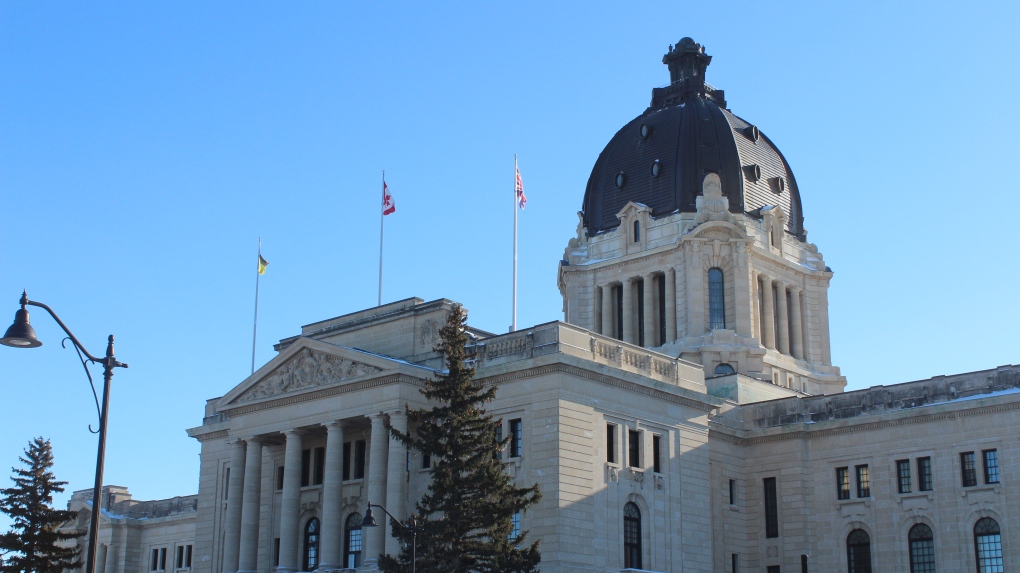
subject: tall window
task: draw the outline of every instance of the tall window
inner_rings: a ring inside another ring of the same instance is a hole
[[[640,467],[640,433],[635,430],[628,430],[628,467]]]
[[[616,463],[616,439],[617,427],[615,424],[607,423],[606,430],[607,461],[608,463]]]
[[[637,306],[636,313],[637,323],[638,345],[643,347],[652,345],[650,340],[646,345],[645,334],[645,330],[644,311],[646,302],[651,301],[645,301],[644,292],[644,279],[634,280],[634,288],[636,292]]]
[[[314,571],[318,566],[319,534],[319,519],[313,518],[307,522],[304,534],[303,571]]]
[[[667,274],[659,275],[656,279],[658,295],[658,309],[659,341],[662,345],[667,343],[666,336],[666,286]]]
[[[837,499],[842,500],[850,499],[850,480],[848,467],[836,468]]]
[[[177,550],[176,569],[190,569],[192,566],[192,552],[193,546],[190,544],[186,545],[181,545],[177,546]]]
[[[919,478],[919,491],[931,491],[933,487],[932,466],[930,457],[917,458],[917,463]]]
[[[661,473],[661,436],[657,435],[652,435],[653,463],[653,471],[656,473]]]
[[[641,555],[642,551],[641,544],[641,522],[640,511],[636,504],[629,502],[624,506],[624,568],[642,569],[642,564]]]
[[[494,431],[494,442],[497,444],[497,448],[493,455],[494,459],[502,459],[503,455],[502,447],[499,447],[499,445],[503,440],[503,436],[502,419],[495,424]]]
[[[763,482],[764,492],[766,530],[766,538],[775,538],[779,536],[778,509],[776,478],[764,478]]]
[[[898,490],[899,493],[910,493],[912,490],[911,485],[910,464],[909,460],[899,460],[896,462],[897,466]]]
[[[615,330],[614,337],[618,340],[623,340],[623,293],[624,289],[622,284],[619,284],[613,287],[613,295],[615,299]]]
[[[857,498],[863,498],[870,497],[870,488],[869,469],[868,465],[860,465],[855,466],[857,482]]]
[[[962,475],[962,485],[965,487],[975,486],[977,484],[976,465],[974,452],[964,452],[960,454]]]
[[[521,512],[515,512],[512,516],[511,525],[512,523],[512,529],[508,539],[515,542],[521,533]]]
[[[520,419],[509,420],[510,439],[511,437],[509,457],[513,458],[522,456],[522,420]]]
[[[711,268],[708,272],[709,294],[710,326],[711,330],[726,328],[725,313],[723,274],[722,270],[718,268]]]
[[[736,483],[734,479],[729,479],[729,504],[734,506],[735,502],[735,483]]]
[[[908,536],[909,547],[910,569],[911,573],[935,573],[935,558],[933,536],[931,529],[926,525],[922,523],[913,526],[909,531]]]
[[[366,440],[357,440],[354,444],[354,479],[363,479],[365,475],[366,452],[367,446]]]
[[[362,516],[356,512],[349,515],[345,523],[346,536],[344,542],[344,562],[345,568],[353,569],[358,568],[361,564],[362,538],[362,532],[361,528]]]
[[[864,530],[858,529],[854,529],[848,536],[846,541],[847,547],[847,553],[848,573],[871,573],[870,537]]]
[[[1000,530],[996,521],[986,517],[977,521],[974,528],[975,547],[978,573],[1003,573],[1004,569]]]
[[[633,221],[633,242],[638,243],[640,240],[640,221]]]
[[[984,475],[985,483],[988,484],[999,483],[999,467],[997,453],[996,449],[982,450],[984,469]]]

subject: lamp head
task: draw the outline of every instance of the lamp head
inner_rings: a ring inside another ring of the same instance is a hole
[[[38,339],[34,330],[30,323],[29,313],[26,307],[28,299],[27,294],[23,294],[21,301],[22,307],[16,313],[14,322],[7,330],[3,338],[0,338],[0,344],[17,348],[32,348],[41,346],[43,344]]]
[[[379,525],[373,516],[371,506],[369,506],[366,511],[365,517],[363,519],[361,523],[361,527],[376,527]]]

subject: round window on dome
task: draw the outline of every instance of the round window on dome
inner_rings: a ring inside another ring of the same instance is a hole
[[[750,182],[757,182],[761,177],[761,170],[759,165],[755,164],[749,165],[744,167],[745,175]]]
[[[646,124],[642,124],[640,127],[640,137],[643,139],[647,139],[651,135],[652,131],[652,127]]]
[[[617,187],[621,188],[624,186],[626,179],[625,173],[621,171],[616,174],[615,182]]]
[[[757,127],[751,124],[745,131],[747,135],[752,141],[757,142],[760,136],[760,133]]]
[[[653,178],[657,178],[659,176],[661,168],[659,160],[654,160],[650,167],[650,173]]]
[[[784,191],[786,186],[785,178],[781,177],[775,177],[770,180],[771,185],[771,189],[775,194],[780,194]]]

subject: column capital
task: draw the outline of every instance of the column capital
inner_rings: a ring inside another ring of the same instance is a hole
[[[366,415],[374,424],[378,421],[385,421],[387,416],[385,412],[380,411],[380,412],[372,414]]]
[[[406,412],[407,411],[402,408],[401,409],[390,412],[389,415],[391,418],[396,417],[406,417]]]
[[[327,428],[327,431],[334,429],[344,429],[346,425],[346,421],[337,419],[322,423],[321,425]]]
[[[299,437],[303,436],[305,432],[297,429],[292,428],[290,429],[283,430],[279,433],[285,434],[284,435],[289,438],[293,436],[294,437]]]

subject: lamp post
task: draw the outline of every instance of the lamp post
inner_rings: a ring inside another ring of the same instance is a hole
[[[386,515],[390,517],[393,523],[404,530],[410,531],[412,535],[412,573],[416,573],[416,535],[418,531],[416,524],[414,514],[410,517],[406,525],[402,523],[382,506],[377,504],[373,504],[369,501],[367,505],[366,513],[360,527],[376,527],[379,525],[372,514],[371,508],[375,507],[383,510]]]
[[[128,368],[128,364],[117,361],[114,356],[114,335],[109,335],[105,358],[97,358],[88,352],[56,314],[53,310],[43,303],[32,301],[27,298],[27,292],[23,292],[20,302],[22,308],[16,312],[14,322],[0,340],[0,344],[16,348],[34,348],[42,345],[30,323],[27,306],[35,306],[46,310],[63,330],[79,352],[85,356],[89,362],[102,364],[104,368],[104,383],[102,405],[99,414],[99,437],[93,498],[85,573],[94,573],[96,564],[101,496],[104,466],[110,386],[114,367]],[[91,384],[91,377],[86,366],[86,372]]]

